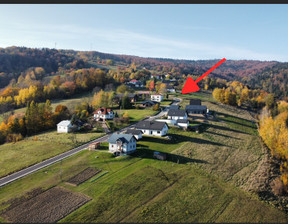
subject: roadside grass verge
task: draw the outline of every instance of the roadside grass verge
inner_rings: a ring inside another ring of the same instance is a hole
[[[0,178],[6,175],[40,162],[69,150],[77,146],[85,143],[96,138],[105,135],[102,133],[97,133],[93,132],[89,133],[58,133],[55,131],[51,131],[32,136],[24,139],[24,140],[14,143],[7,143],[0,146]]]

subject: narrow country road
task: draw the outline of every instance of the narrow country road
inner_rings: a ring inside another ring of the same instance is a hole
[[[36,164],[29,167],[16,172],[10,175],[4,177],[0,179],[0,187],[12,182],[20,178],[30,174],[38,170],[62,160],[75,154],[85,149],[89,146],[90,143],[98,141],[101,142],[106,142],[108,139],[112,134],[112,133],[103,136],[87,143],[56,156],[48,159],[42,162]],[[165,109],[156,115],[145,119],[143,120],[150,120],[150,121],[160,117],[166,114],[169,108],[169,106],[164,108]],[[174,98],[173,105],[176,105],[182,101],[178,98]],[[121,132],[127,130],[128,128],[135,127],[135,124],[134,124],[121,129]]]

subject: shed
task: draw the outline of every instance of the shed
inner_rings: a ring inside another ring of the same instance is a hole
[[[166,160],[167,156],[166,157],[166,153],[163,153],[156,151],[153,153],[153,158],[160,160]]]
[[[88,145],[90,146],[88,147],[90,151],[94,150],[100,147],[100,142],[94,142]]]

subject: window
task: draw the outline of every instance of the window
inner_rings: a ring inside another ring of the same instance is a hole
[[[157,131],[158,134],[160,134],[160,131]]]
[[[114,148],[114,145],[111,145],[112,148]]]

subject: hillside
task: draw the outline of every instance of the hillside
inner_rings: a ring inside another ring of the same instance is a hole
[[[17,207],[17,203],[22,203],[30,199],[34,201],[41,192],[55,186],[59,186],[72,192],[87,196],[91,200],[58,222],[73,222],[165,222],[225,222],[287,222],[288,218],[285,213],[260,200],[257,194],[263,192],[268,187],[260,185],[266,182],[267,176],[261,176],[261,170],[265,169],[265,152],[261,145],[256,126],[252,121],[254,120],[248,111],[218,104],[207,91],[200,93],[185,95],[181,104],[185,106],[190,98],[201,98],[204,104],[217,113],[216,120],[210,120],[195,119],[193,123],[201,123],[204,127],[200,133],[182,131],[175,128],[169,130],[172,140],[156,137],[145,137],[137,143],[137,152],[129,156],[115,158],[107,152],[107,143],[102,145],[101,149],[96,152],[85,150],[71,157],[10,184],[0,188],[0,221],[5,222]],[[88,167],[94,167],[103,171],[78,186],[72,186],[66,182],[72,177]],[[168,152],[168,161],[155,160],[152,156],[154,151]],[[28,197],[17,200],[14,199],[25,195]],[[25,209],[21,214],[25,216]]]
[[[191,74],[198,76],[204,73],[220,60],[179,60],[159,58],[145,58],[136,56],[109,54],[93,51],[89,52],[85,51],[63,50],[49,49],[45,48],[41,49],[34,49],[22,47],[11,47],[7,48],[0,48],[0,88],[4,88],[8,83],[21,86],[21,82],[16,81],[22,76],[21,81],[32,68],[42,67],[45,73],[36,75],[35,79],[42,82],[49,77],[58,74],[63,75],[67,70],[71,71],[83,68],[97,67],[102,69],[115,71],[121,69],[129,67],[134,64],[134,72],[144,70],[148,70],[153,74],[169,74],[180,77],[184,74],[186,75]],[[238,80],[252,87],[263,88],[267,91],[274,92],[280,97],[285,97],[287,94],[286,83],[281,81],[285,80],[288,69],[288,63],[282,63],[274,61],[233,60],[228,59],[225,63],[211,73],[210,77],[225,79],[229,81],[234,80]]]

